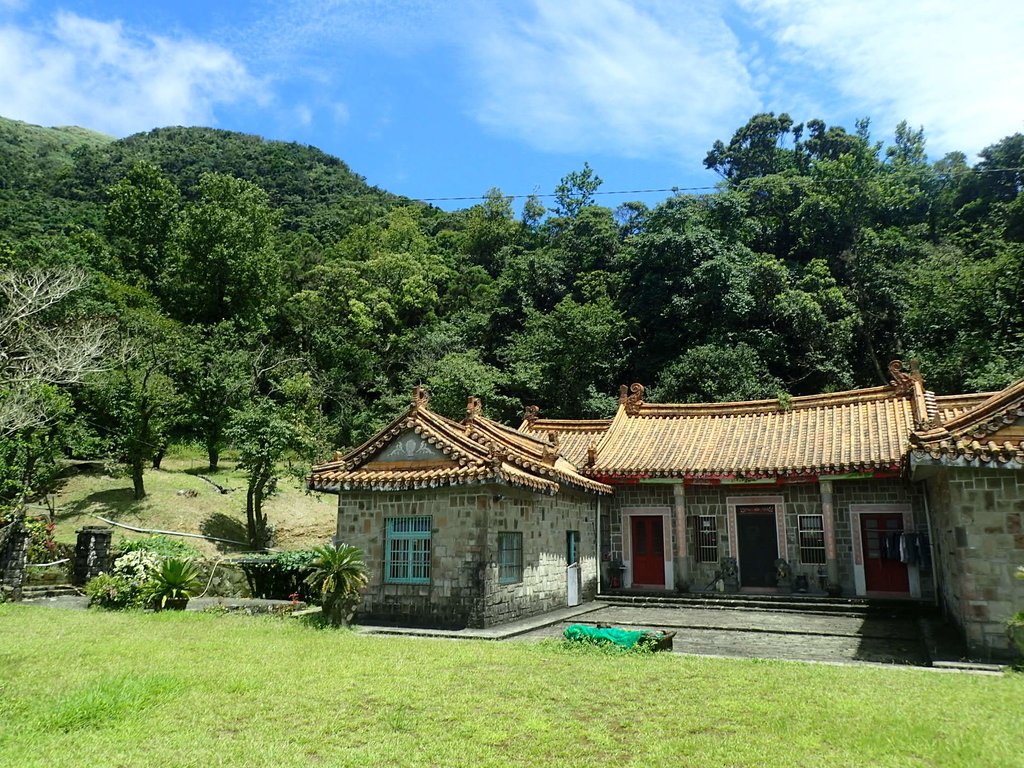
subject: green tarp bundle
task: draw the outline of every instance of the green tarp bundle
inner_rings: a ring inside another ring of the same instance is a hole
[[[599,628],[581,624],[573,624],[565,629],[564,634],[565,639],[577,641],[602,642],[611,643],[625,649],[631,649],[647,633],[643,631],[634,631],[616,628]]]

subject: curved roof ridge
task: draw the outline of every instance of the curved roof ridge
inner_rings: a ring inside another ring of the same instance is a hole
[[[820,394],[793,396],[783,408],[779,398],[745,401],[737,401],[706,403],[654,403],[644,402],[639,405],[635,417],[732,415],[751,413],[764,413],[781,412],[894,399],[907,399],[909,395],[897,387],[887,385]]]
[[[953,438],[963,438],[970,437],[974,440],[983,438],[1024,416],[1024,378],[998,391],[949,419],[937,427],[912,433],[912,440],[918,445]],[[957,396],[966,400],[969,396]]]

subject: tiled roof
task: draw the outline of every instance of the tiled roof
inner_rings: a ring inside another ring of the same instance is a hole
[[[739,477],[760,478],[899,469],[916,416],[914,389],[895,383],[891,386],[793,398],[785,402],[770,400],[708,404],[659,404],[642,402],[643,388],[634,384],[631,395],[623,393],[618,413],[598,446],[595,464],[586,471],[598,477],[630,476],[716,478]]]
[[[591,446],[596,446],[612,423],[612,419],[570,420],[527,418],[519,427],[520,432],[543,438],[553,433],[557,435],[558,445],[561,455],[578,467],[586,467],[588,462],[588,452]]]
[[[943,424],[976,407],[995,393],[989,392],[984,393],[938,396],[934,396],[935,407],[934,414],[939,424]]]
[[[471,398],[467,418],[460,424],[431,411],[425,392],[418,387],[409,410],[375,436],[346,455],[337,455],[333,461],[314,467],[308,481],[309,488],[331,492],[354,489],[403,490],[472,483],[499,482],[545,493],[557,493],[563,484],[594,493],[611,493],[611,487],[579,473],[574,465],[559,456],[556,446],[491,421],[481,414],[479,400]],[[380,454],[405,432],[411,434],[428,447],[423,458],[397,461],[379,460]]]
[[[914,458],[918,461],[932,460],[943,462],[1024,467],[1024,379],[998,392],[974,396],[964,396],[962,400],[950,403],[950,417],[942,420],[941,425],[915,432],[910,438],[913,448]]]

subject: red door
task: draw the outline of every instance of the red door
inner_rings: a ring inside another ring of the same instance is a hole
[[[634,586],[652,586],[665,587],[664,556],[664,540],[662,516],[632,516],[631,520],[633,576],[632,581]]]
[[[907,567],[899,558],[899,534],[903,529],[903,519],[901,514],[861,514],[861,528],[866,590],[870,592],[882,592],[909,593],[909,580]]]

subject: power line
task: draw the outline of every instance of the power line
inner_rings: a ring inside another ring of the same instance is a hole
[[[677,186],[672,187],[606,191],[598,190],[590,193],[595,196],[630,195],[712,191],[718,193],[723,192],[723,182],[714,185],[692,186],[687,187]],[[802,176],[790,176],[782,178],[797,180],[807,184],[829,185],[846,183],[853,184],[862,184],[872,180],[872,177],[843,177],[831,179],[814,179]],[[952,170],[938,175],[949,177],[1002,173],[1017,173],[1024,172],[1024,166],[1013,168]],[[434,197],[414,198],[422,202],[442,202],[473,201],[486,199],[490,196],[486,193],[478,195]],[[529,194],[501,194],[501,199],[510,200],[533,198],[556,198],[558,193],[531,193]],[[752,177],[738,182],[737,186],[748,186],[768,177]]]

